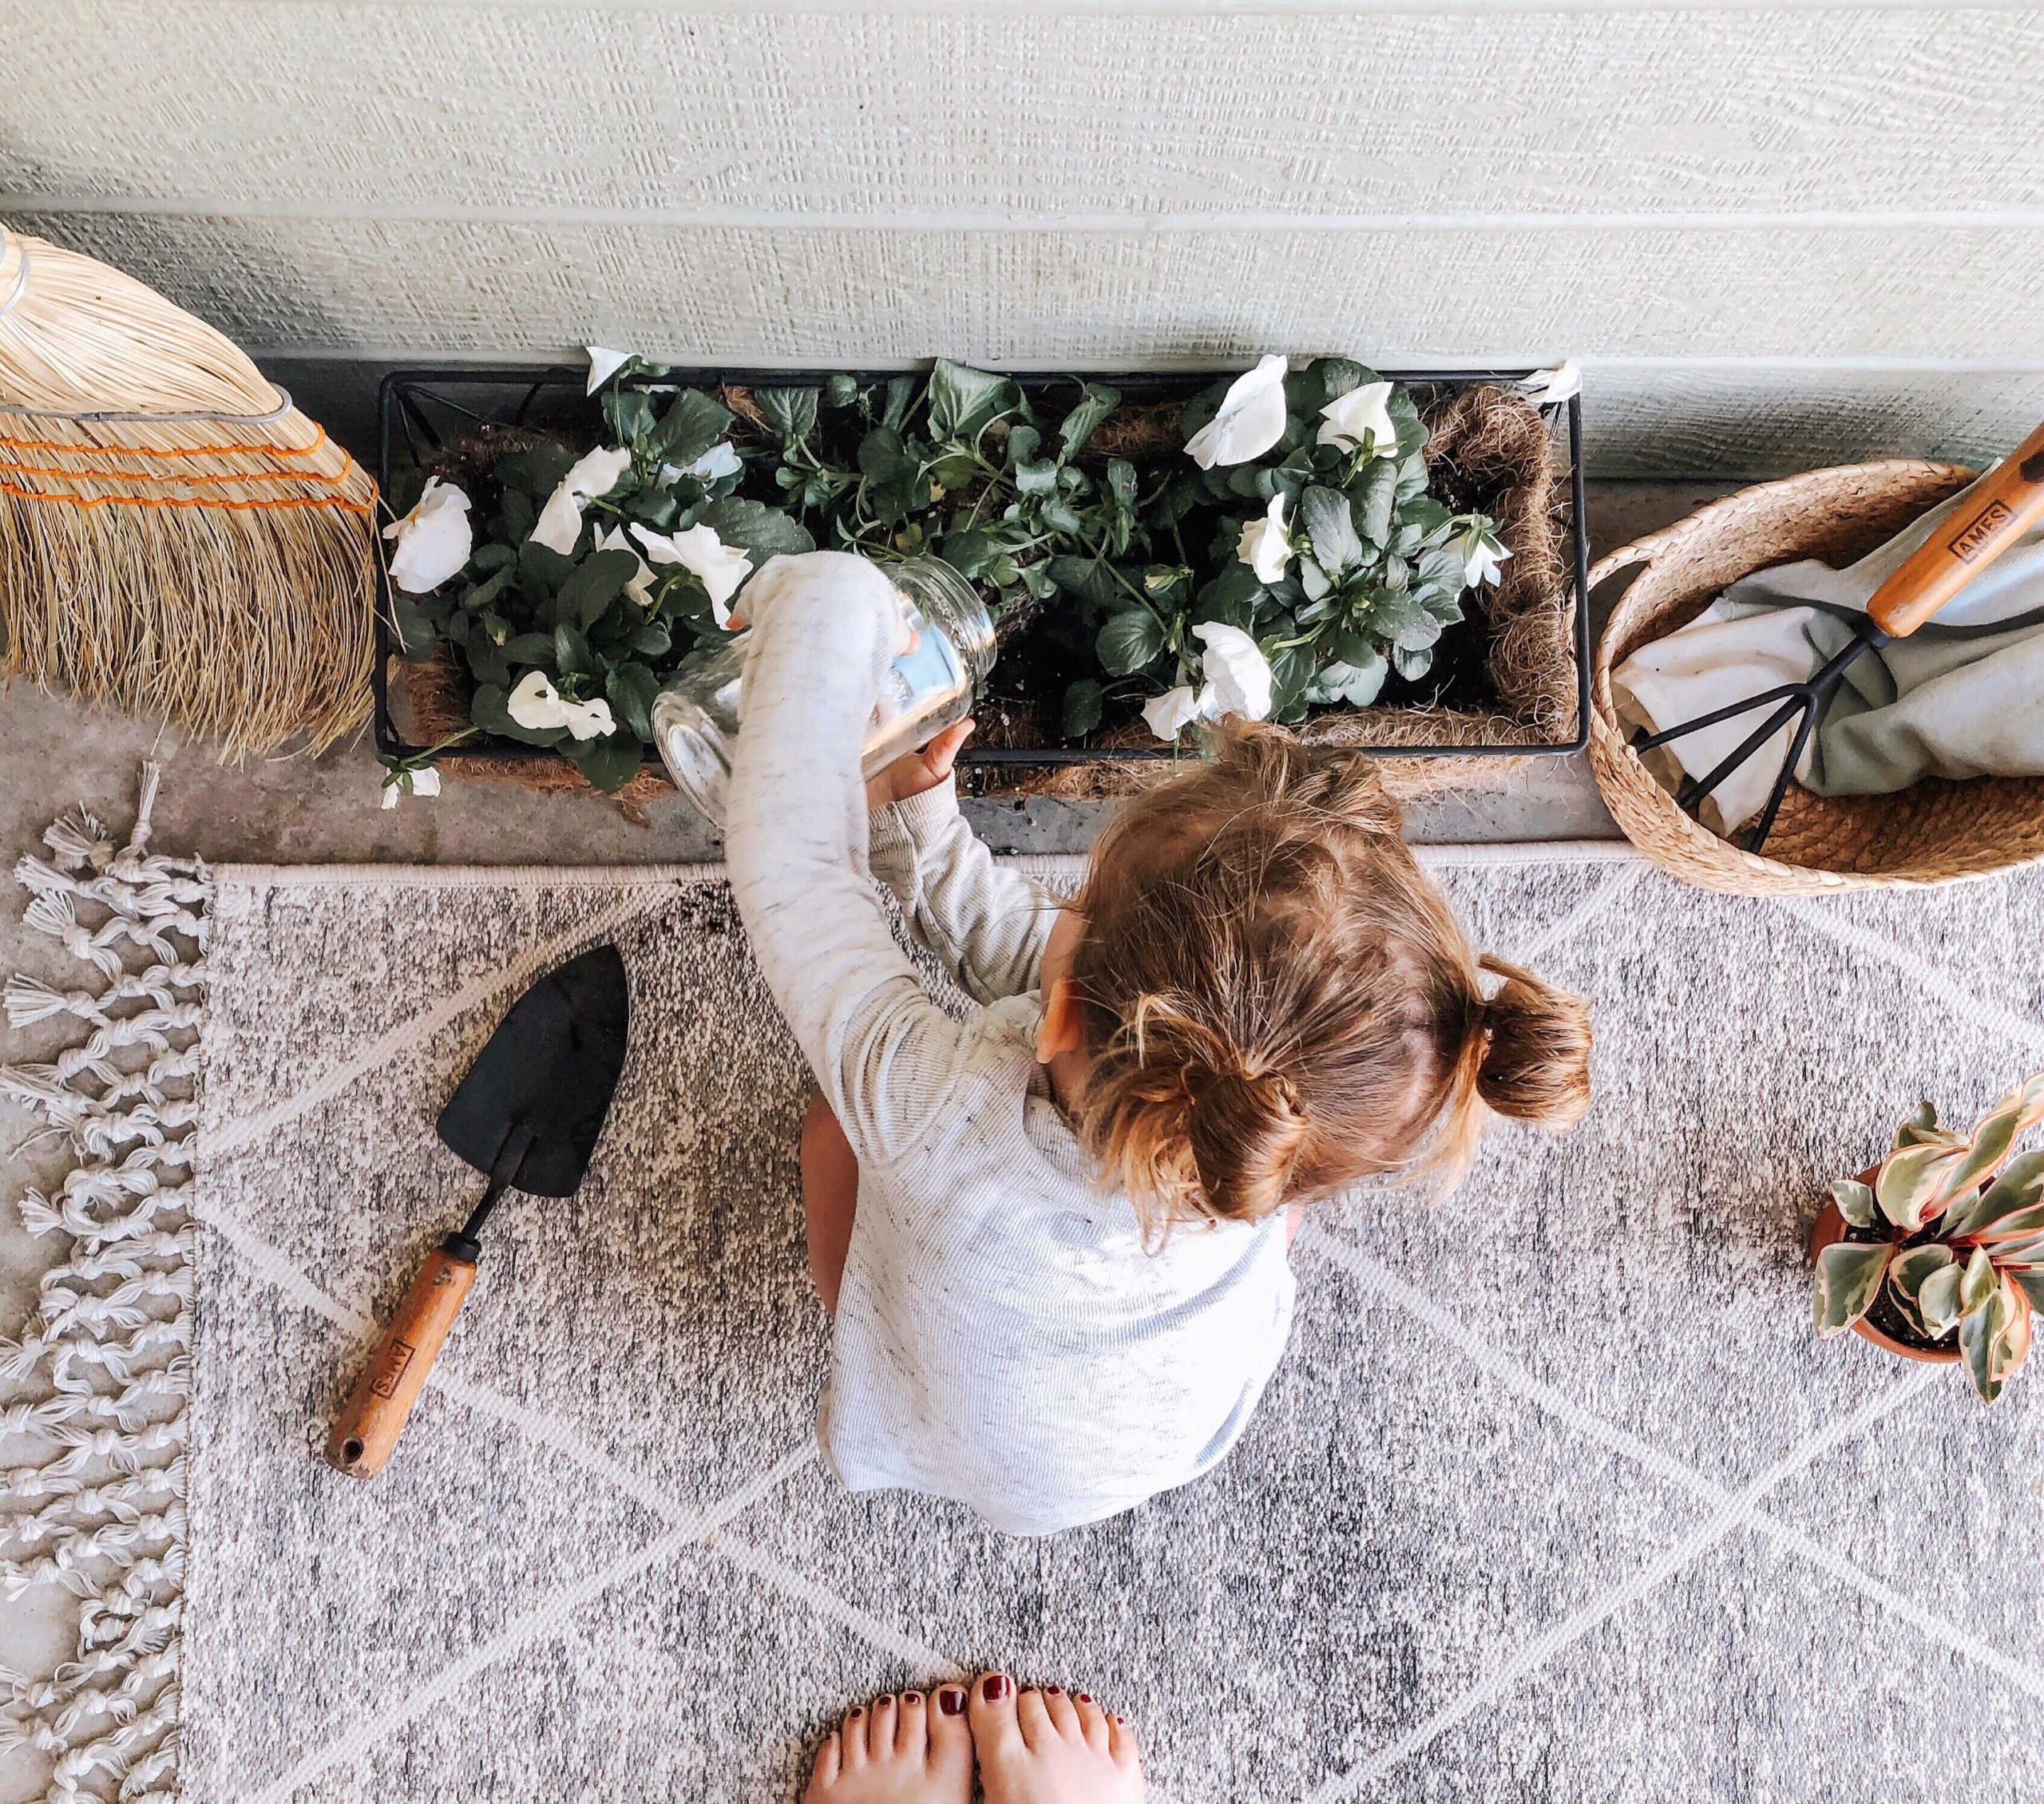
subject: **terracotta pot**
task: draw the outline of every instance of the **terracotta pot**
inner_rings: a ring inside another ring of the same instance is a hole
[[[1853,1332],[1869,1342],[1899,1357],[1926,1363],[1955,1363],[1960,1359],[1957,1346],[1930,1350],[1900,1342],[1874,1326],[1864,1315],[1851,1325]],[[1808,1244],[1812,1261],[1824,1248],[1844,1240],[1848,1226],[1835,1203],[1828,1199],[1812,1225]],[[1871,1185],[1878,1174],[1878,1166],[1860,1173],[1859,1181]],[[1898,1242],[1907,1237],[1899,1231],[1891,1230],[1891,1239]]]

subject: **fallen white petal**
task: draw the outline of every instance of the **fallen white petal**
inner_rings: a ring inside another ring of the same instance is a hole
[[[1285,431],[1285,412],[1283,380],[1288,367],[1286,358],[1274,355],[1264,357],[1254,368],[1236,379],[1228,390],[1214,418],[1194,435],[1186,445],[1186,451],[1203,469],[1239,464],[1259,456],[1275,445]]]
[[[1274,584],[1281,579],[1292,552],[1285,522],[1285,496],[1281,491],[1273,496],[1264,518],[1246,523],[1238,537],[1238,556],[1241,562],[1250,566],[1261,584]]]
[[[442,776],[437,767],[429,766],[413,773],[413,794],[418,797],[437,797],[442,792]]]
[[[1395,454],[1396,433],[1387,408],[1393,385],[1388,381],[1364,385],[1328,402],[1321,409],[1322,421],[1316,441],[1346,449],[1358,449],[1369,441],[1375,457],[1388,457]]]
[[[1203,703],[1217,716],[1233,714],[1258,721],[1269,716],[1274,699],[1273,677],[1269,663],[1253,638],[1243,630],[1222,622],[1203,622],[1192,628],[1205,647],[1201,661],[1212,693],[1210,700],[1202,697]]]
[[[381,792],[380,808],[386,811],[395,809],[398,805],[402,793],[399,784],[394,781],[384,783]]]
[[[469,499],[459,488],[434,478],[428,481],[416,506],[403,517],[385,528],[383,536],[397,543],[388,563],[392,585],[407,593],[424,595],[453,577],[465,566],[473,548],[473,529],[469,518]]]

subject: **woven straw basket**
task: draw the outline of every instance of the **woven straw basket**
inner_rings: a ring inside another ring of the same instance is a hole
[[[1927,780],[1895,794],[1825,798],[1792,785],[1763,856],[1748,853],[1714,835],[1681,810],[1632,750],[1614,711],[1610,672],[1638,647],[1689,622],[1730,582],[1769,566],[1813,556],[1838,564],[1867,554],[1971,479],[1972,472],[1944,463],[1898,460],[1816,471],[1737,492],[1599,560],[1590,574],[1592,589],[1623,569],[1641,567],[1601,635],[1593,664],[1590,759],[1600,793],[1630,840],[1664,869],[1701,887],[1738,894],[1814,894],[1856,888],[1924,884],[1986,874],[2044,858],[2044,779]]]

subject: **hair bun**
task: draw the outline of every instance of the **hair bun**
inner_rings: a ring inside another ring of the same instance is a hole
[[[1476,1083],[1483,1101],[1499,1114],[1551,1127],[1568,1127],[1583,1115],[1590,1101],[1590,1030],[1587,1006],[1580,997],[1546,983],[1521,967],[1485,954],[1480,961],[1482,969],[1505,979],[1499,991],[1482,1004],[1480,1022],[1486,1039]]]
[[[1213,1212],[1233,1219],[1261,1220],[1283,1205],[1293,1167],[1309,1129],[1293,1084],[1281,1073],[1253,1074],[1237,1066],[1206,1072],[1187,1071],[1187,1087],[1191,1097],[1186,1132],[1202,1189]]]

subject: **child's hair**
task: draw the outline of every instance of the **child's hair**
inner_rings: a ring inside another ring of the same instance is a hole
[[[1126,1189],[1149,1231],[1196,1217],[1251,1220],[1378,1172],[1460,1177],[1490,1110],[1555,1127],[1571,1126],[1588,1106],[1590,1029],[1584,1002],[1500,959],[1475,957],[1452,912],[1400,838],[1400,812],[1365,756],[1304,746],[1279,728],[1236,725],[1218,734],[1216,760],[1131,802],[1102,837],[1075,909],[1084,919],[1072,969],[1091,1059],[1080,1130],[1108,1181]],[[1487,999],[1479,971],[1503,979]]]

